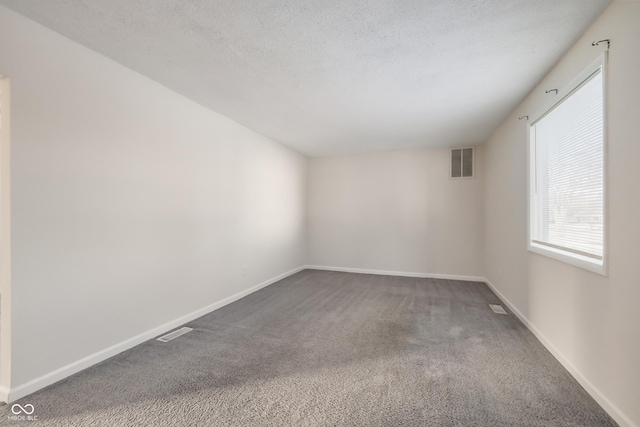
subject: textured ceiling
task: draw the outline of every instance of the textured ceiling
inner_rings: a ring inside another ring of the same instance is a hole
[[[482,143],[606,7],[610,0],[263,0],[0,0],[4,5],[167,86],[192,99],[306,155],[317,156],[406,148],[472,145]]]

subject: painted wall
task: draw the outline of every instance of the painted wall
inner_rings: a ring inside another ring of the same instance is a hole
[[[640,371],[638,363],[640,359],[640,283],[638,265],[640,258],[640,193],[637,188],[640,181],[640,57],[640,2],[615,1],[590,28],[554,69],[499,128],[485,146],[485,209],[486,275],[494,286],[530,323],[538,335],[581,382],[622,425],[640,425]],[[534,113],[551,95],[544,94],[545,89],[562,87],[587,66],[605,47],[591,47],[591,41],[611,38],[609,62],[607,109],[608,119],[608,175],[609,275],[605,277],[527,251],[526,122],[518,120],[518,116]]]
[[[106,58],[0,6],[0,73],[11,77],[12,109],[12,333],[12,388],[17,387],[46,374],[305,264],[304,226],[306,158],[215,113]]]
[[[483,183],[481,167],[477,167],[475,179],[453,180],[449,178],[450,149],[400,151],[348,156],[310,159],[308,174],[308,229],[309,261],[312,265],[393,271],[412,273],[482,276],[482,238],[483,218],[482,195]],[[481,165],[482,149],[476,149],[476,167]]]
[[[10,327],[11,309],[10,303],[11,299],[10,274],[11,269],[10,246],[10,148],[10,86],[9,79],[0,74],[0,394],[2,385],[9,382],[10,376],[10,349],[11,331]]]

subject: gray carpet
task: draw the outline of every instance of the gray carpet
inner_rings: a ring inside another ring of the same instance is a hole
[[[487,305],[500,302],[484,283],[379,276],[305,270],[188,324],[194,331],[168,343],[149,341],[17,402],[34,405],[38,423],[7,421],[8,405],[3,406],[0,424],[51,426],[583,426],[612,426],[617,425],[513,315],[494,314]]]

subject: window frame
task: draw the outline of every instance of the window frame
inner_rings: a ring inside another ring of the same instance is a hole
[[[546,104],[537,115],[532,115],[527,127],[527,247],[528,251],[554,259],[598,274],[606,276],[608,264],[608,171],[607,165],[608,153],[608,108],[607,95],[608,91],[607,78],[607,52],[605,51],[594,60],[567,85],[563,89],[558,91],[558,98],[554,97],[554,101]],[[532,199],[532,187],[535,183],[535,167],[533,163],[535,159],[535,145],[531,136],[535,125],[543,118],[566,100],[586,82],[599,69],[602,76],[603,122],[603,251],[602,260],[598,260],[572,252],[558,249],[545,245],[536,244],[532,236],[532,210],[533,206]]]

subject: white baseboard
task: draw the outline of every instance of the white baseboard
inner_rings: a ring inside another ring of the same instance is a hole
[[[0,386],[0,401],[10,403],[122,352],[222,307],[287,277],[305,269],[407,277],[430,278],[485,282],[502,301],[523,323],[585,389],[621,427],[639,427],[621,411],[564,356],[538,328],[534,325],[487,279],[483,277],[376,270],[309,265],[305,265],[280,275],[212,304],[148,331],[86,357],[17,387],[9,389]]]
[[[517,307],[508,300],[486,277],[484,281],[490,288],[502,301],[522,322],[548,350],[598,403],[621,427],[638,427],[635,423],[608,399],[596,386],[591,383],[575,365],[559,350],[553,344],[533,323],[519,311]]]
[[[47,374],[11,389],[0,387],[0,401],[10,403],[96,364],[144,342],[161,335],[184,324],[220,308],[287,277],[305,269],[304,265],[263,282],[257,285],[169,322],[119,343],[67,365]]]
[[[441,279],[483,282],[487,281],[484,277],[474,276],[452,275],[424,273],[408,272],[395,271],[377,270],[353,268],[338,267],[311,265],[306,265],[305,269],[343,272],[366,274],[408,277]]]

